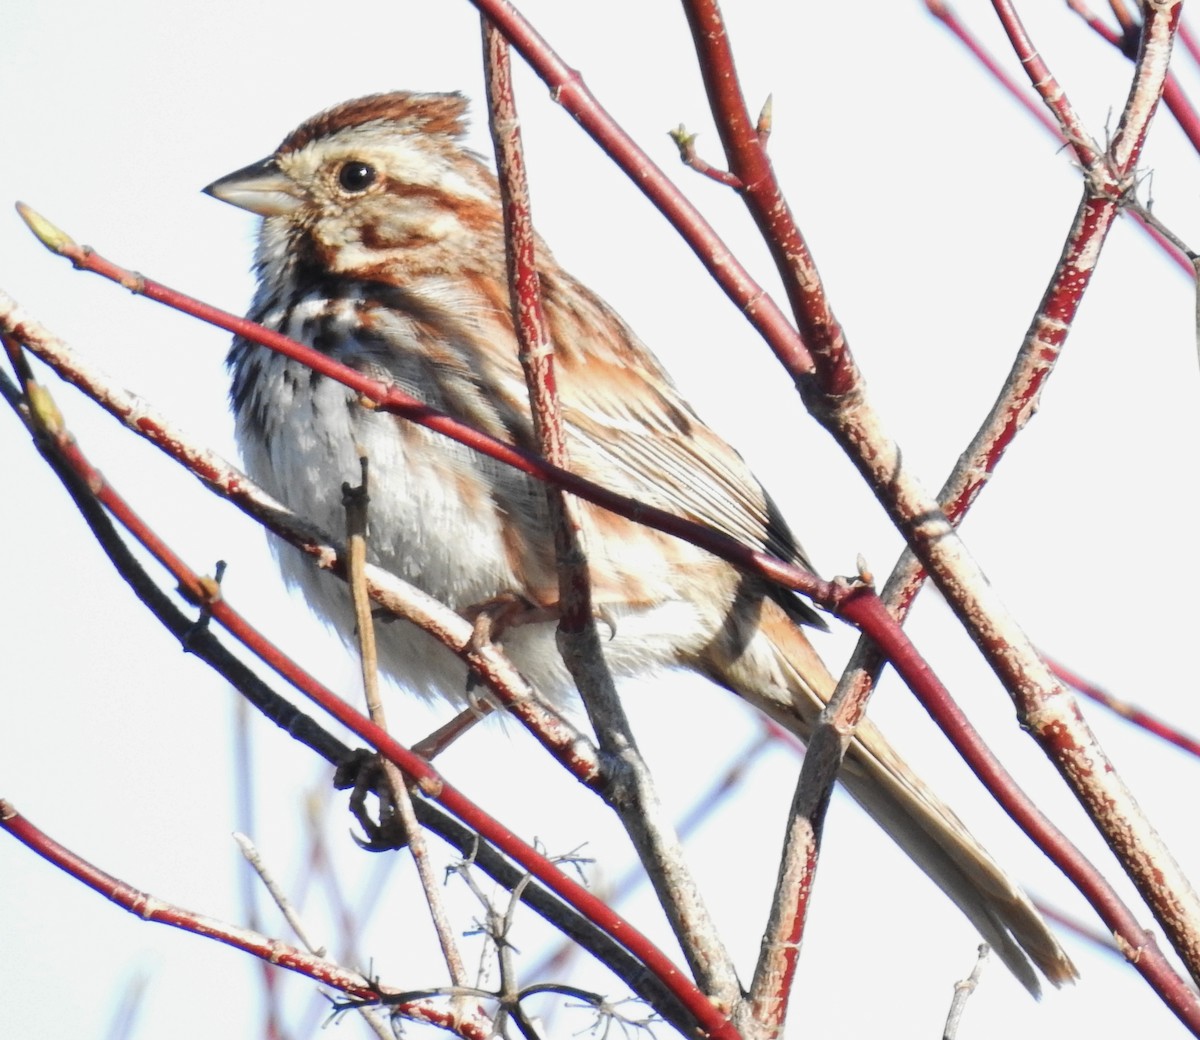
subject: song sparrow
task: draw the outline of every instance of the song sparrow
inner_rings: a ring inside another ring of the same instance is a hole
[[[458,94],[391,93],[349,101],[314,117],[289,134],[271,157],[214,182],[207,193],[264,217],[256,260],[258,288],[249,316],[512,444],[533,448],[530,413],[510,316],[497,182],[489,167],[462,146],[466,101]],[[558,584],[544,488],[536,481],[420,426],[362,406],[353,391],[267,349],[237,339],[228,357],[239,440],[249,475],[289,507],[333,532],[342,528],[341,484],[360,478],[356,444],[364,447],[372,465],[371,550],[375,561],[460,611],[515,593],[552,617]],[[652,354],[604,301],[567,274],[539,242],[538,261],[572,468],[584,476],[804,565],[808,562],[781,515],[738,454],[700,421]],[[820,621],[800,599],[683,542],[580,502],[595,602],[614,630],[603,651],[616,675],[641,675],[665,667],[692,669],[738,694],[805,739],[834,682],[799,626]],[[1026,986],[1036,993],[1039,983],[1025,955],[1056,985],[1076,971],[1025,896],[867,721],[851,746],[842,779],[849,791],[960,907]],[[414,691],[462,702],[468,687],[464,664],[422,632],[401,621],[380,627],[380,654],[384,668]],[[571,684],[556,648],[554,621],[505,628],[502,645],[530,680],[551,697],[568,697]],[[281,567],[317,610],[349,637],[354,625],[345,585],[288,552]]]

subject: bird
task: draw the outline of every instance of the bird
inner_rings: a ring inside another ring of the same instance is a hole
[[[468,101],[462,94],[397,91],[348,100],[314,116],[289,133],[270,156],[212,182],[204,192],[262,218],[254,262],[258,285],[247,317],[510,444],[537,451],[506,281],[504,232],[497,179],[488,163],[465,146]],[[248,475],[287,507],[330,531],[345,523],[339,487],[360,477],[360,450],[371,464],[371,560],[462,613],[513,597],[527,608],[528,620],[501,628],[496,640],[534,686],[556,704],[570,704],[574,690],[554,639],[559,585],[546,489],[536,479],[417,424],[367,406],[350,388],[245,338],[235,338],[227,356],[237,440]],[[607,302],[561,267],[539,236],[537,262],[570,468],[581,476],[811,570],[808,558],[777,507],[738,453],[698,417],[655,356]],[[602,645],[605,663],[617,679],[688,669],[737,694],[805,742],[836,684],[805,631],[825,624],[799,596],[688,543],[580,500],[578,514],[595,607],[610,628]],[[1076,978],[1076,968],[1024,892],[866,718],[855,732],[839,780],[848,792],[948,895],[1031,994],[1040,993],[1039,974],[1056,986]],[[465,705],[469,688],[466,665],[416,626],[398,621],[378,627],[380,667],[413,693]],[[355,627],[348,589],[294,551],[278,556],[284,575],[348,641]]]

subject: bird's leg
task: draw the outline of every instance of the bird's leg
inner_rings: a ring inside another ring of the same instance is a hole
[[[483,602],[466,607],[460,612],[473,626],[469,649],[479,650],[498,642],[505,631],[522,625],[557,620],[557,609],[539,606],[517,592],[510,591],[501,593]],[[473,694],[480,682],[472,670],[467,677],[466,692],[473,705],[477,702]]]
[[[448,722],[412,746],[411,750],[430,761],[443,751],[447,749],[451,744],[494,710],[494,705],[486,700],[478,699]]]
[[[499,641],[506,630],[524,625],[558,620],[557,605],[541,606],[515,591],[504,592],[481,603],[466,607],[460,613],[474,625],[471,640],[472,649],[478,649]]]

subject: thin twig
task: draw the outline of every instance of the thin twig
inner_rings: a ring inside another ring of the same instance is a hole
[[[675,828],[681,842],[687,842],[692,835],[735,791],[753,765],[759,761],[762,752],[777,742],[786,741],[790,748],[804,750],[791,734],[763,717],[761,731],[745,748],[734,755],[726,769],[695,801],[679,820]],[[528,975],[535,978],[561,977],[573,955],[578,952],[574,945],[564,941],[530,969]],[[646,871],[633,866],[600,890],[606,902],[620,904],[647,878]]]
[[[781,196],[757,136],[747,129],[749,118],[735,80],[726,75],[731,63],[715,3],[693,0],[689,10],[706,80],[732,171],[751,187],[742,194],[774,253],[816,368],[814,381],[803,383],[807,370],[790,371],[800,386],[808,385],[810,406],[851,457],[1018,704],[1024,720],[1048,752],[1139,887],[1186,962],[1200,976],[1200,906],[1189,883],[1105,757],[1065,689],[1051,675],[932,500],[903,465],[902,455],[873,410],[841,330],[826,299],[820,276]],[[1133,83],[1109,152],[1102,157],[1085,134],[1008,3],[996,0],[1013,44],[1086,168],[1089,194],[1085,204],[1096,218],[1113,214],[1132,183],[1133,172],[1165,79],[1179,4],[1166,1],[1150,6]],[[1175,1012],[1200,1023],[1200,1010],[1194,998],[1173,987]]]
[[[298,939],[305,948],[315,956],[324,958],[327,954],[326,947],[318,944],[309,936],[308,931],[299,913],[249,837],[236,831],[233,836],[247,862],[255,872]],[[382,1018],[373,1008],[364,1006],[358,1009],[360,1015],[380,1040],[394,1040],[394,1036]]]
[[[233,750],[233,785],[236,800],[235,817],[239,831],[255,832],[255,808],[256,774],[253,768],[252,741],[252,707],[248,698],[239,696],[234,701]],[[264,1010],[263,1032],[268,1037],[282,1034],[283,1015],[279,981],[281,972],[268,963],[259,961],[257,965],[262,982]],[[238,879],[245,923],[254,930],[263,931],[258,895],[259,889],[249,872],[238,871]],[[302,939],[307,949],[318,956],[325,956],[326,950],[318,950]],[[239,832],[234,832],[234,839],[239,840]]]
[[[956,983],[954,994],[943,1031],[943,1040],[956,1040],[959,1026],[967,1002],[977,987],[986,964],[990,950],[988,944],[980,944],[976,962],[971,973],[967,978]]]
[[[238,618],[223,600],[213,604],[213,616],[227,627],[239,627],[238,637],[307,695],[352,729],[371,734],[363,739],[380,742],[395,761],[423,778],[425,792],[450,803],[450,809],[474,826],[475,834],[468,834],[421,802],[414,807],[425,822],[453,841],[461,853],[468,854],[478,846],[481,864],[486,850],[488,872],[502,883],[516,884],[511,867],[485,845],[480,845],[480,834],[524,864],[562,898],[559,888],[565,885],[565,907],[540,887],[532,889],[531,904],[548,920],[591,950],[682,1030],[691,1031],[693,1017],[710,1019],[717,1035],[722,1035],[723,1019],[711,1017],[711,1005],[683,979],[679,971],[640,934],[600,902],[544,861],[539,854],[470,806],[421,759],[410,754],[280,654]],[[184,587],[199,587],[199,581],[165,545],[146,530],[84,460],[74,462],[86,476],[76,477],[54,453],[47,457],[73,494],[114,562],[155,615],[166,622],[182,641],[195,625],[180,613],[147,577],[136,560],[115,535],[93,494],[104,497],[105,507],[116,511],[123,523],[139,529],[143,542],[174,571]],[[231,657],[218,666],[243,692],[263,686],[255,675]],[[330,737],[322,742],[310,737],[307,741],[333,764],[346,760],[350,751]],[[288,705],[289,715],[268,702],[272,718],[287,729],[301,729],[306,718]],[[0,372],[0,395],[20,413],[22,398]],[[192,651],[200,654],[212,638],[205,628]],[[378,593],[379,578],[370,567],[366,573]],[[642,960],[635,964],[627,949]],[[53,400],[45,396],[51,412]]]
[[[1103,151],[1086,130],[1069,100],[1030,38],[1011,0],[993,0],[993,7],[1032,86],[1058,124],[1061,136],[1073,150],[1081,167],[1091,169],[1103,160]]]
[[[266,494],[234,466],[196,442],[146,402],[129,393],[89,364],[0,291],[0,330],[7,330],[60,376],[75,385],[125,425],[190,470],[209,489],[223,497],[313,560],[316,566],[337,574],[344,573],[345,551],[334,540]],[[538,696],[498,647],[476,642],[471,623],[419,589],[370,564],[364,569],[373,599],[394,614],[417,625],[465,661],[501,704],[585,785],[602,784],[599,756],[590,740]],[[275,670],[307,694],[319,688],[329,697],[335,697],[247,626],[239,636]],[[205,596],[203,587],[188,590],[198,602]]]
[[[722,944],[658,796],[603,655],[595,619],[587,557],[580,538],[581,519],[576,502],[555,485],[546,484],[558,569],[560,615],[559,638],[562,656],[578,688],[604,754],[621,765],[613,773],[614,784],[605,791],[606,802],[616,810],[631,837],[699,985],[722,1009],[732,1009],[740,998],[740,989],[730,956]],[[543,312],[523,154],[509,67],[508,44],[485,17],[483,21],[490,122],[496,151],[505,229],[509,289],[522,366],[526,376],[539,451],[555,466],[565,470],[570,462],[555,386],[554,350]]]
[[[212,937],[219,941],[350,994],[365,998],[377,997],[379,990],[370,980],[327,959],[315,956],[256,932],[228,924],[162,901],[104,872],[61,845],[22,816],[8,802],[0,800],[0,827],[46,860],[124,909],[143,919]]]
[[[1131,60],[1136,60],[1141,27],[1122,5],[1111,5],[1121,26],[1120,31],[1111,30],[1082,0],[1068,0],[1068,7],[1077,13],[1092,30]],[[1163,89],[1162,99],[1180,128],[1196,150],[1200,152],[1200,118],[1194,105],[1173,73],[1169,73]]]
[[[371,604],[366,584],[367,540],[369,500],[369,460],[360,445],[359,454],[361,482],[356,488],[343,483],[342,493],[346,519],[347,581],[353,605],[360,656],[360,668],[368,717],[382,728],[387,728],[385,711],[379,691],[378,658]]]
[[[298,911],[288,898],[286,893],[266,864],[256,846],[248,836],[240,832],[234,832],[233,837],[246,861],[255,872],[296,936],[304,947],[316,957],[327,957],[327,948],[313,939],[310,935]]]
[[[161,900],[103,871],[60,844],[17,812],[9,802],[0,800],[0,827],[47,861],[142,920],[168,925],[222,943],[339,990],[359,1000],[377,1002],[397,993],[337,964],[251,930],[232,925]],[[424,1001],[401,1001],[402,1012],[409,1017],[441,1026],[468,1040],[491,1040],[491,1019],[481,1012],[459,1020],[451,1019],[441,1007]]]
[[[358,487],[343,486],[347,535],[347,579],[354,608],[364,690],[369,717],[382,731],[388,729],[385,711],[379,691],[378,662],[373,618],[365,571],[366,564],[369,499],[369,459],[360,449],[361,483]],[[453,986],[466,986],[467,975],[441,895],[441,890],[421,828],[418,824],[405,778],[396,765],[383,759],[382,768],[387,797],[380,800],[380,825],[384,827],[398,818],[414,862],[435,933]]]
[[[1174,745],[1196,757],[1200,757],[1200,741],[1132,703],[1116,696],[1053,659],[1046,656],[1046,662],[1059,678],[1085,697],[1102,705],[1132,724]]]
[[[1185,241],[1155,215],[1149,206],[1143,204],[1135,197],[1129,197],[1124,202],[1124,209],[1133,215],[1151,230],[1186,257],[1194,267],[1198,254],[1189,247]]]
[[[1040,125],[1059,142],[1065,143],[1060,126],[1048,113],[1044,105],[1038,105],[1029,95],[985,49],[977,38],[947,5],[937,0],[927,0],[926,6],[960,41],[1001,88],[1037,120]],[[1144,220],[1136,210],[1132,210],[1137,226],[1154,241],[1177,266],[1188,275],[1194,275],[1192,266],[1183,254],[1152,224]],[[1077,7],[1077,0],[1068,0],[1069,6]]]
[[[743,187],[741,180],[726,170],[721,170],[700,158],[695,148],[696,134],[689,133],[684,125],[680,124],[677,128],[668,132],[679,151],[681,161],[690,168],[704,176],[736,191]],[[763,123],[760,117],[758,132],[760,139],[765,142],[769,134],[763,132]]]
[[[1115,942],[1112,936],[1079,921],[1056,908],[1044,903],[1035,901],[1037,908],[1046,918],[1072,934],[1100,950],[1116,958],[1125,959],[1125,951],[1122,944]]]
[[[970,52],[976,60],[1008,94],[1014,100],[1046,130],[1065,143],[1060,124],[1022,88],[1008,72],[983,46],[977,37],[971,33],[953,9],[942,0],[926,0],[926,6],[932,16],[942,23]]]

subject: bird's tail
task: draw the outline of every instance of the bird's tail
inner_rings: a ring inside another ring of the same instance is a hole
[[[1035,967],[1055,986],[1076,979],[1077,971],[1029,899],[973,837],[957,817],[907,765],[868,719],[862,720],[851,743],[839,778],[849,793],[958,906],[1011,971],[1035,997],[1041,992]],[[767,599],[755,626],[742,633],[728,632],[709,647],[702,665],[713,679],[748,700],[807,744],[818,714],[834,690],[835,682],[805,635],[779,606]]]

